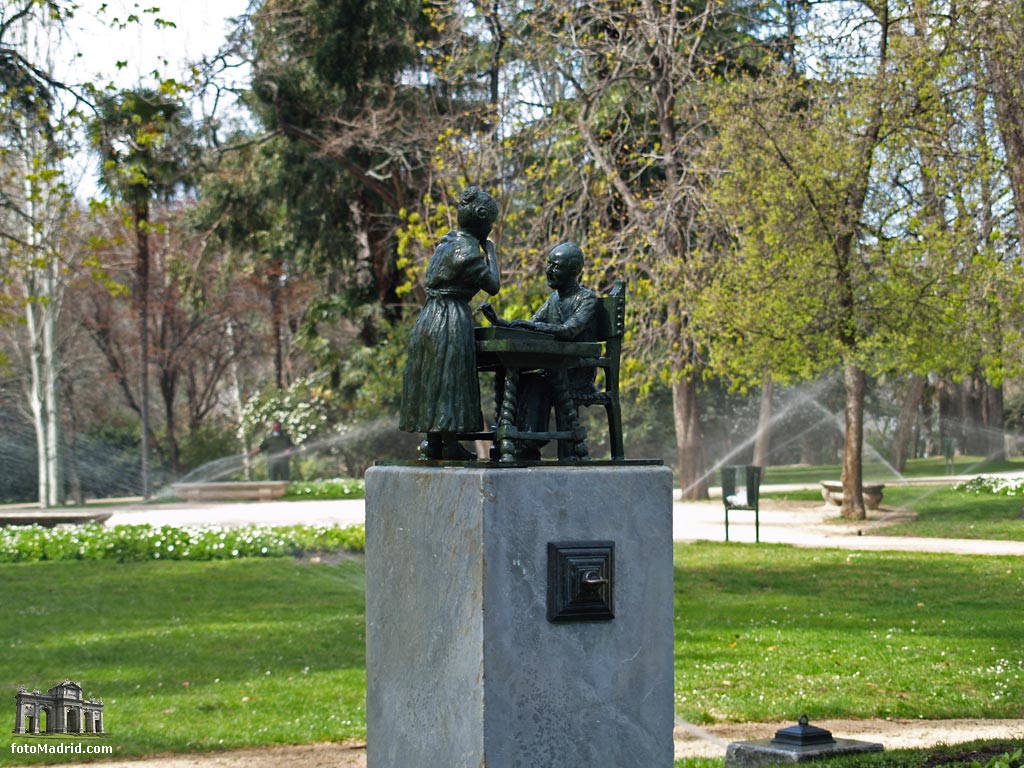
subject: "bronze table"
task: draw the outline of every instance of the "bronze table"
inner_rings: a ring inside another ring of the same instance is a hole
[[[495,375],[495,428],[492,438],[501,462],[514,462],[516,441],[567,441],[566,458],[579,460],[589,458],[586,446],[586,431],[580,424],[568,385],[567,369],[586,365],[588,359],[597,359],[602,353],[601,343],[560,341],[547,334],[520,329],[491,326],[475,328],[478,371],[493,371]],[[515,423],[519,396],[519,378],[521,373],[535,370],[545,370],[551,378],[554,404],[559,423],[566,428],[552,432],[533,432],[519,429]]]

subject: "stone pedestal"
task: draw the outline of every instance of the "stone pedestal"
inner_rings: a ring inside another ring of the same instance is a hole
[[[560,466],[519,468],[396,466],[372,468],[366,475],[367,702],[368,768],[589,768],[671,768],[673,761],[673,589],[670,469],[659,466]],[[582,574],[580,581],[611,575],[613,618],[561,623],[549,622],[549,547],[549,543],[614,545],[613,568]]]

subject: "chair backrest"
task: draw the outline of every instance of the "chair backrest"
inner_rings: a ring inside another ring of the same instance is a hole
[[[597,335],[597,340],[604,341],[611,339],[621,338],[624,334],[625,324],[626,289],[623,281],[619,280],[615,282],[609,292],[601,298],[595,320],[595,328]]]

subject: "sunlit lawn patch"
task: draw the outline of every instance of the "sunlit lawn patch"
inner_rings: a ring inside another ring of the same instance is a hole
[[[802,465],[770,466],[765,469],[763,482],[773,484],[804,483],[816,483],[823,480],[839,480],[842,466],[835,465]],[[954,466],[956,474],[973,474],[999,472],[1024,472],[1024,456],[993,462],[979,456],[956,456]],[[940,457],[909,460],[900,476],[904,478],[917,478],[931,476],[943,476],[947,473],[944,459]],[[897,473],[886,463],[876,460],[871,453],[866,451],[863,467],[865,481],[884,482],[897,477]],[[711,484],[719,483],[716,475]]]
[[[895,486],[886,488],[883,504],[887,507],[902,507],[918,513],[916,520],[879,529],[875,532],[887,535],[975,539],[1024,540],[1024,498],[989,492],[974,493],[951,489],[947,486]]]
[[[903,508],[917,513],[917,518],[912,521],[869,529],[870,533],[889,536],[1008,540],[1024,540],[1024,496],[1008,495],[1004,492],[953,490],[949,485],[899,485],[889,484],[885,486],[882,509]],[[782,499],[790,501],[810,501],[821,500],[820,491],[813,489],[762,493],[763,499]],[[834,513],[837,522],[841,522],[839,508],[835,506]]]
[[[923,718],[1024,716],[1024,660],[1019,641],[1019,613],[1024,591],[1024,569],[1017,559],[799,549],[781,546],[697,544],[676,549],[676,708],[680,716],[694,722],[795,719],[805,711],[814,719],[834,717],[890,717]]]
[[[104,700],[106,729],[119,755],[345,739],[365,734],[365,676],[362,559],[353,557],[331,565],[313,565],[292,559],[119,564],[108,562],[67,562],[0,565],[4,597],[0,609],[0,689],[10,692],[13,728],[13,695],[19,685],[44,689],[70,677]],[[11,727],[0,729],[0,764],[27,760],[10,754]]]
[[[19,684],[42,689],[69,677],[104,699],[110,740],[125,755],[362,738],[365,734],[365,674],[362,557],[350,556],[332,564],[312,564],[287,558],[194,562],[155,561],[121,564],[104,560],[0,564],[0,649],[0,687],[12,697]],[[1019,649],[1019,608],[1024,597],[1024,573],[1011,558],[839,552],[772,546],[701,544],[676,547],[676,704],[679,715],[689,721],[794,719],[804,711],[812,717],[1022,717],[1024,658]],[[11,727],[0,729],[0,765],[27,760],[10,752]]]
[[[286,489],[285,498],[297,500],[302,499],[360,499],[365,497],[365,483],[363,479],[335,478],[328,479],[293,482]]]

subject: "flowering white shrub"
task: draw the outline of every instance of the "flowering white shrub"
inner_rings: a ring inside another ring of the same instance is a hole
[[[361,479],[343,478],[333,478],[321,480],[293,482],[289,485],[286,494],[286,498],[312,498],[335,499],[361,498],[365,497],[365,481]]]
[[[286,390],[270,389],[252,397],[245,403],[238,429],[238,437],[241,443],[256,441],[267,430],[272,422],[278,421],[296,445],[302,444],[320,432],[328,424],[333,397],[333,391],[308,377],[298,379]]]
[[[952,486],[953,490],[976,494],[986,493],[1013,497],[1018,496],[1024,496],[1024,473],[1013,473],[1015,474],[980,475],[968,481],[957,483]]]
[[[366,533],[362,525],[343,528],[335,526],[246,527],[226,528],[215,526],[184,527],[139,525],[121,525],[108,528],[96,523],[82,526],[13,526],[0,528],[0,562],[31,562],[43,560],[115,560],[119,562],[135,562],[149,560],[213,560],[249,557],[275,557],[298,556],[310,551],[363,550]]]

